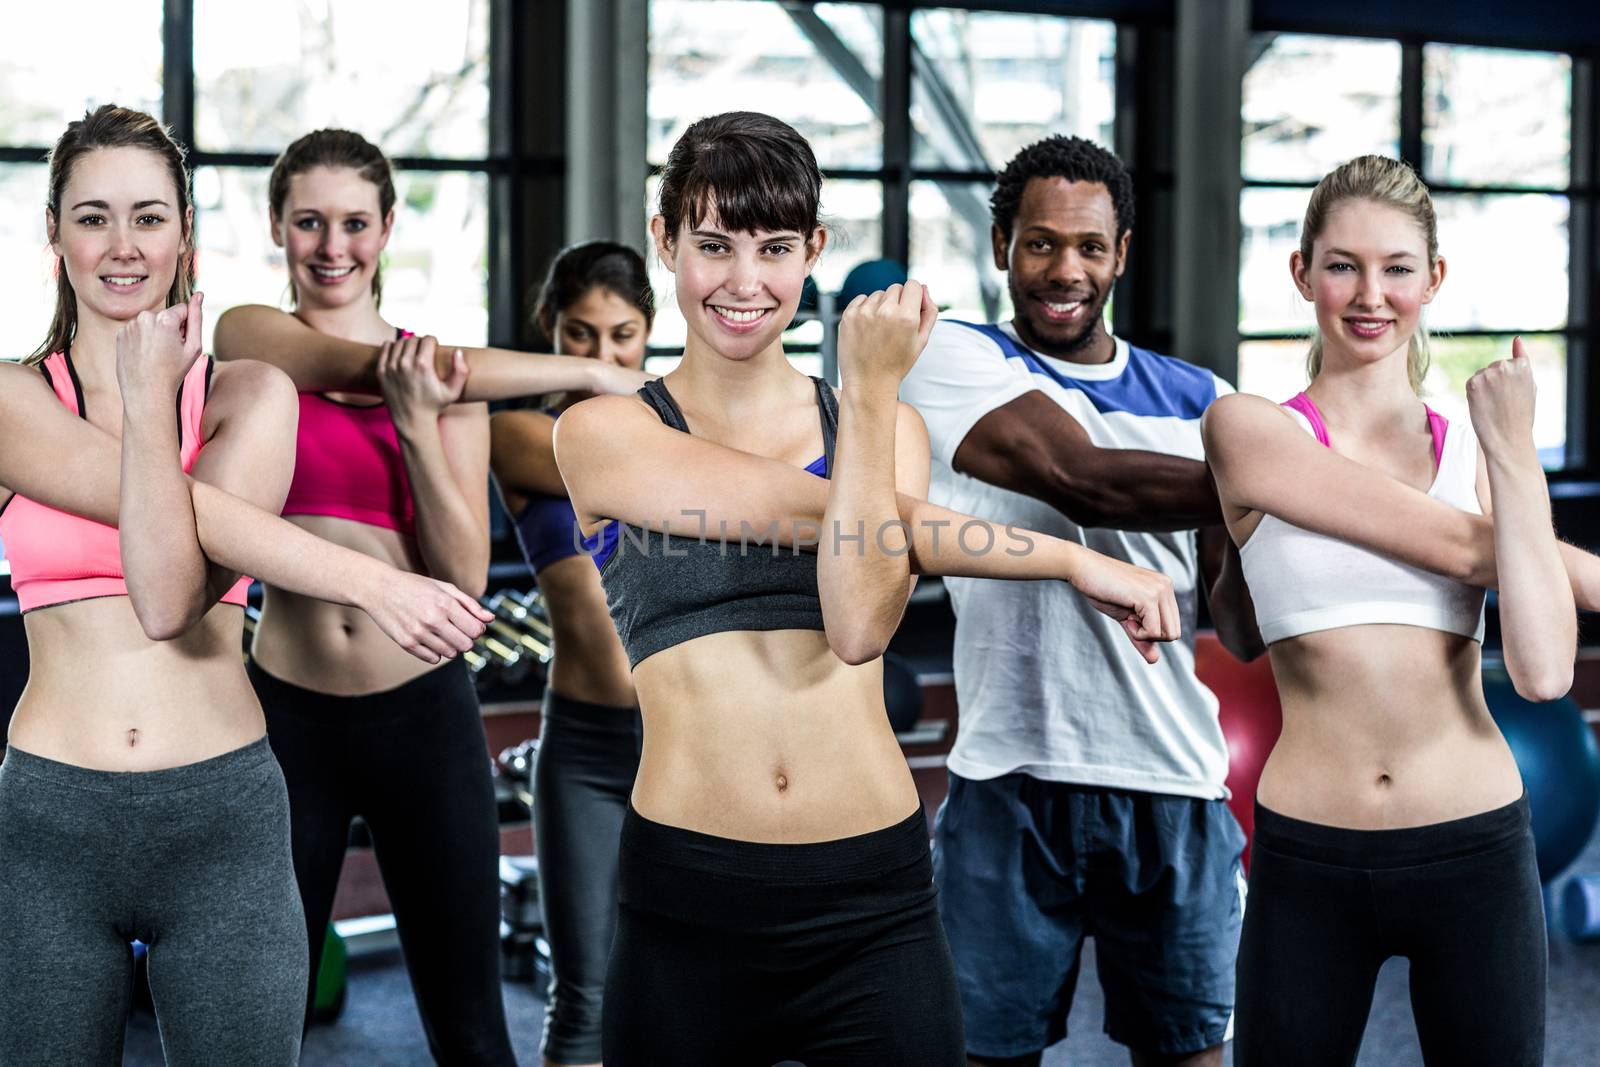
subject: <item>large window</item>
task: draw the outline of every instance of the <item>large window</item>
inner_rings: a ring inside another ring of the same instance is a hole
[[[779,4],[768,0],[653,0],[650,7],[649,162],[658,173],[678,135],[696,118],[737,108],[766,111],[794,125],[811,143],[824,170],[823,215],[833,234],[814,278],[824,292],[838,292],[852,266],[884,257],[909,266],[949,314],[982,321],[1009,314],[1003,275],[992,266],[988,202],[995,173],[1020,147],[1053,133],[1080,134],[1110,146],[1113,130],[1116,29],[1110,21],[926,7],[906,15],[895,5],[868,3]],[[684,342],[686,327],[673,298],[670,273],[656,261],[652,268],[660,310],[652,342],[651,369],[667,369]],[[806,321],[792,331],[785,346],[797,363],[815,372],[823,333],[820,323]],[[646,185],[647,211],[654,214],[657,181]]]
[[[1424,388],[1429,403],[1451,418],[1467,418],[1463,384],[1483,364],[1508,354],[1512,335],[1522,334],[1534,359],[1539,393],[1535,438],[1547,467],[1560,468],[1576,459],[1568,450],[1568,355],[1581,324],[1569,321],[1573,203],[1588,194],[1572,189],[1571,140],[1572,63],[1564,54],[1288,34],[1258,34],[1243,86],[1239,386],[1281,400],[1305,386],[1305,342],[1315,324],[1311,309],[1291,284],[1289,265],[1311,188],[1323,174],[1352,157],[1371,152],[1415,161],[1434,195],[1440,252],[1448,266],[1446,282],[1423,316],[1432,337],[1432,367]]]
[[[32,351],[44,335],[54,298],[53,262],[44,237],[45,153],[68,121],[107,101],[146,110],[162,118],[187,145],[193,174],[198,279],[207,296],[208,326],[228,307],[244,302],[287,305],[287,276],[268,224],[266,178],[273,159],[294,137],[323,126],[356,129],[396,162],[397,220],[384,260],[384,314],[393,321],[458,342],[482,343],[488,319],[489,88],[489,0],[439,0],[398,18],[383,0],[310,0],[292,5],[243,5],[224,0],[135,0],[113,5],[84,0],[57,0],[50,18],[13,19],[0,63],[0,192],[14,209],[0,225],[0,286],[19,297],[0,320],[0,358],[18,358]],[[165,8],[176,8],[193,37],[162,36]],[[93,32],[73,36],[74,62],[60,63],[63,27],[93,25]]]

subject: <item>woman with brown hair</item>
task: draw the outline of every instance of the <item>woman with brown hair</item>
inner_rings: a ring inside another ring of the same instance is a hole
[[[0,1063],[71,1064],[117,1062],[130,987],[132,938],[148,943],[150,981],[168,1063],[290,1065],[298,1058],[305,961],[303,922],[291,868],[287,795],[239,656],[246,571],[361,610],[425,663],[456,656],[482,631],[483,612],[458,590],[318,540],[275,517],[290,476],[293,392],[283,375],[257,362],[214,369],[200,354],[200,298],[193,290],[192,212],[182,151],[150,115],[107,105],[70,124],[51,153],[46,223],[58,265],[58,303],[50,335],[26,366],[0,365],[0,524],[29,641],[30,679],[11,722],[0,792]]]

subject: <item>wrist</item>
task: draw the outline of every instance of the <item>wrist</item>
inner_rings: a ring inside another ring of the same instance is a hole
[[[349,555],[355,557],[348,569],[350,604],[369,613],[381,597],[387,569],[380,561],[363,553],[351,551]]]

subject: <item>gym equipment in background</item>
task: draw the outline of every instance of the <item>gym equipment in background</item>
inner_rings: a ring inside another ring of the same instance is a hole
[[[1282,729],[1282,711],[1269,661],[1265,655],[1249,663],[1241,662],[1225,649],[1213,633],[1198,634],[1195,652],[1196,675],[1219,699],[1219,719],[1228,747],[1229,767],[1226,784],[1231,794],[1227,804],[1247,837],[1242,861],[1247,872],[1253,835],[1255,795],[1262,769]]]
[[[1483,690],[1488,707],[1511,749],[1527,790],[1541,881],[1547,884],[1564,870],[1587,845],[1600,813],[1600,747],[1577,705],[1569,698],[1537,704],[1518,695],[1504,669],[1489,667],[1483,671]]]
[[[920,719],[923,707],[923,692],[914,672],[907,661],[893,653],[885,653],[883,657],[883,681],[885,706],[892,729],[898,734],[911,730]]]
[[[337,933],[330,922],[327,929],[317,975],[312,1016],[314,1022],[325,1023],[335,1021],[342,1013],[346,1003],[348,988],[348,949],[343,937]]]

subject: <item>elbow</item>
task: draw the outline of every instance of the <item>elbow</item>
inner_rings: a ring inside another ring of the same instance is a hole
[[[184,635],[198,620],[198,616],[178,604],[151,604],[141,598],[132,598],[135,614],[143,633],[150,641],[163,642],[174,640]]]
[[[887,648],[888,639],[874,640],[872,635],[863,634],[851,635],[838,635],[829,630],[828,639],[830,648],[841,661],[851,666],[859,666],[881,658]]]
[[[1531,670],[1511,671],[1513,686],[1518,695],[1531,702],[1540,703],[1559,700],[1570,691],[1573,680],[1573,668],[1571,664],[1559,664],[1553,663]]]
[[[849,620],[829,619],[824,608],[825,634],[831,651],[843,662],[852,666],[858,666],[880,658],[886,650],[894,628],[875,625],[867,618],[858,618]]]

